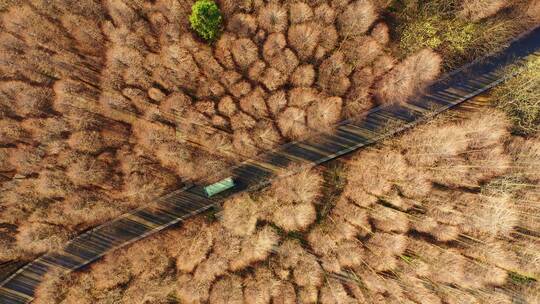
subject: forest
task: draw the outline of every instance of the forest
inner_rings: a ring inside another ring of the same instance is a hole
[[[217,0],[223,24],[212,42],[201,38],[190,26],[193,0],[7,0],[0,2],[0,263],[30,260],[40,254],[58,249],[74,236],[192,182],[205,183],[217,172],[226,172],[231,166],[282,144],[327,130],[343,119],[359,119],[374,106],[408,101],[445,73],[503,47],[511,38],[540,23],[540,0]],[[540,140],[539,59],[532,59],[525,65],[512,68],[521,74],[489,93],[491,104],[474,111],[459,110],[341,160],[274,182],[269,188],[226,200],[221,214],[199,216],[180,226],[115,252],[84,271],[61,277],[54,277],[40,288],[36,303],[340,303],[486,303],[539,302],[540,246],[538,239]]]

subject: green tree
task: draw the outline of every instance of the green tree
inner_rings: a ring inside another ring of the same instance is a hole
[[[189,19],[192,27],[198,34],[201,37],[207,41],[214,41],[218,37],[222,27],[222,23],[223,19],[219,8],[215,2],[211,0],[198,0],[192,7],[192,12]]]

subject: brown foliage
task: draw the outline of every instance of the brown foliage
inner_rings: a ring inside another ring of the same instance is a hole
[[[15,149],[4,148],[0,148],[0,171],[3,172],[8,172],[14,170],[15,168],[11,163],[9,159],[10,159],[10,154],[16,151],[13,150]]]
[[[316,225],[310,230],[307,236],[307,239],[311,247],[316,254],[324,256],[331,256],[337,246],[341,241],[346,240],[354,239],[358,232],[358,229],[344,220],[342,219],[338,220],[331,220],[327,218]],[[338,263],[337,267],[331,267],[331,271],[340,270]],[[323,262],[323,268],[328,269],[327,265]]]
[[[299,88],[295,88],[289,91],[288,104],[290,106],[299,107],[297,108],[305,109],[311,104],[317,100],[319,100],[321,96],[317,90],[313,88],[307,88],[301,87]]]
[[[467,150],[467,135],[461,127],[450,125],[442,127],[432,127],[428,125],[419,132],[411,132],[409,136],[404,136],[401,140],[403,145],[410,149],[406,155],[408,161],[417,166],[428,166],[432,165],[440,159],[452,159]]]
[[[69,139],[68,143],[72,148],[81,152],[89,153],[93,154],[97,154],[106,148],[106,145],[103,138],[100,133],[101,132],[95,131],[81,131],[72,134]]]
[[[371,37],[375,39],[379,44],[384,45],[388,44],[390,41],[390,35],[389,31],[390,31],[388,26],[386,23],[380,22],[375,25],[371,32]]]
[[[121,202],[115,200],[103,194],[87,190],[79,190],[75,193],[70,195],[64,199],[63,203],[57,202],[48,206],[42,214],[39,210],[32,215],[29,219],[45,216],[48,218],[48,222],[74,230],[83,229],[94,226],[104,221],[115,217],[125,210],[125,205]]]
[[[241,244],[241,249],[238,255],[230,261],[230,270],[235,271],[243,269],[259,261],[264,261],[272,251],[274,246],[276,246],[280,238],[273,228],[269,226],[265,226],[252,235],[244,239]]]
[[[26,223],[18,227],[19,232],[16,237],[18,247],[34,254],[38,254],[53,250],[59,250],[69,238],[70,234],[67,230],[53,225],[46,224],[46,223],[33,222],[31,223]]]
[[[262,201],[260,214],[265,218],[287,231],[305,230],[311,224],[316,220],[316,211],[314,205],[315,200],[319,195],[322,179],[319,173],[308,171],[303,171],[299,173],[276,181],[264,195],[261,199]]]
[[[299,139],[307,135],[308,131],[306,123],[306,114],[302,109],[294,107],[288,107],[282,112],[278,115],[277,122],[279,128],[282,134],[286,137],[292,139]]]
[[[313,204],[301,203],[292,205],[292,204],[275,207],[274,211],[269,219],[275,224],[286,231],[304,231],[311,224],[316,220],[316,210]]]
[[[502,9],[510,5],[509,1],[505,0],[464,0],[461,9],[459,13],[460,17],[477,21],[486,18],[495,14]]]
[[[315,20],[319,20],[322,21],[327,24],[333,24],[335,20],[336,16],[336,12],[331,6],[326,3],[322,3],[316,7],[314,11]]]
[[[267,31],[271,33],[276,32],[283,32],[286,28],[288,24],[288,20],[287,11],[282,7],[276,4],[271,3],[264,7],[259,11],[258,18],[259,26]]]
[[[19,225],[26,220],[32,213],[45,203],[41,195],[36,190],[36,183],[32,180],[16,180],[14,181],[8,181],[1,185],[1,189],[4,195],[0,196],[0,201],[3,208],[0,219],[2,223],[6,223],[15,225]]]
[[[376,84],[376,96],[379,102],[384,103],[391,103],[404,102],[415,93],[420,90],[439,75],[441,62],[442,60],[439,55],[428,49],[424,49],[415,54],[408,57],[404,61],[397,65]]]
[[[162,278],[167,275],[167,271],[171,268],[172,261],[171,257],[167,255],[163,242],[159,237],[150,239],[145,243],[136,243],[132,246],[126,249],[126,256],[130,262],[132,274],[139,277],[142,280],[154,280]]]
[[[243,299],[242,284],[241,278],[237,276],[227,276],[217,281],[213,286],[210,294],[209,303],[214,304],[239,304],[243,303]]]
[[[194,105],[194,109],[201,113],[202,114],[209,116],[211,116],[216,113],[215,112],[214,102],[209,100],[200,100],[202,101],[197,101]]]
[[[321,33],[318,24],[314,23],[304,23],[302,24],[296,24],[291,26],[288,31],[288,39],[289,43],[299,56],[301,60],[305,60],[309,59],[312,55],[318,43]]]
[[[142,120],[137,120],[133,125],[133,134],[139,144],[146,149],[151,150],[155,147],[159,145],[175,139],[175,134],[174,129],[167,125],[159,123],[155,123]],[[95,141],[99,141],[100,137],[91,133],[87,135],[83,134],[86,137],[94,136],[96,137]]]
[[[264,61],[260,60],[256,62],[250,67],[250,68],[248,72],[248,76],[250,80],[255,81],[260,81],[261,77],[267,66],[267,65]],[[264,52],[263,55],[264,57]]]
[[[252,235],[255,230],[258,217],[259,207],[247,194],[243,194],[234,197],[234,198],[226,201],[223,206],[223,216],[221,222],[225,228],[235,235],[242,236]]]
[[[41,172],[36,182],[36,189],[42,196],[47,197],[65,197],[72,193],[74,189],[74,186],[64,172],[57,170],[48,170]]]
[[[241,69],[245,70],[254,62],[258,59],[258,49],[254,42],[247,38],[242,38],[237,40],[232,43],[232,47],[231,49],[232,55],[236,63]]]
[[[201,219],[195,219],[184,224],[182,230],[173,232],[166,236],[166,239],[171,239],[167,245],[167,249],[176,260],[176,268],[182,272],[189,273],[193,271],[201,262],[205,260],[213,244],[215,236],[211,227]]]
[[[270,303],[274,286],[277,282],[273,274],[269,269],[262,267],[257,267],[253,276],[249,276],[245,277],[243,284],[244,284],[244,302],[248,303],[261,304],[266,304]]]
[[[279,304],[294,304],[296,299],[296,292],[294,286],[291,282],[282,281],[280,285],[281,286],[277,286],[276,285],[275,292],[272,299],[272,303]]]
[[[339,96],[343,96],[349,88],[351,83],[348,77],[352,71],[351,67],[345,62],[344,54],[341,52],[334,52],[330,57],[324,60],[319,68],[318,81],[318,85],[328,94]]]
[[[269,35],[268,36],[263,46],[263,55],[266,61],[270,61],[273,57],[277,56],[285,47],[287,43],[286,40],[285,35],[281,33],[273,33]]]
[[[268,98],[267,103],[269,109],[274,116],[276,116],[284,109],[287,104],[287,97],[285,91],[281,90],[279,91],[274,93]]]
[[[177,298],[181,301],[187,303],[200,303],[208,301],[211,285],[209,282],[199,282],[195,281],[191,275],[180,275],[177,281],[177,286],[176,290]]]
[[[117,175],[110,170],[110,163],[102,160],[96,159],[88,155],[81,154],[79,157],[70,164],[66,172],[66,174],[75,185],[79,186],[92,185],[107,189],[112,189],[119,186],[119,179]]]
[[[241,37],[247,37],[252,35],[256,32],[257,28],[257,22],[255,18],[251,15],[239,13],[233,16],[228,23],[227,27],[228,31],[236,34]]]
[[[396,63],[396,59],[389,55],[384,54],[384,55],[379,56],[373,63],[373,74],[375,77],[379,77],[383,75],[394,67]]]
[[[196,168],[196,160],[191,150],[181,144],[173,142],[174,143],[164,143],[157,146],[155,152],[156,158],[161,162],[162,166],[174,171],[179,176],[186,179],[195,179],[200,176],[200,172]]]
[[[299,60],[293,51],[287,48],[284,49],[284,50],[273,57],[267,60],[268,65],[274,68],[288,76],[290,75],[299,64]]]
[[[22,128],[19,125],[15,120],[10,119],[6,118],[0,120],[0,144],[3,145],[14,144],[18,142],[25,142],[29,138],[29,134]]]
[[[335,255],[341,269],[356,267],[363,264],[366,254],[360,243],[356,240],[345,240],[340,242],[335,249]]]
[[[5,262],[14,261],[26,258],[24,254],[21,249],[17,247],[16,243],[11,237],[6,234],[2,233],[0,240],[0,262],[4,263]]]
[[[365,151],[351,159],[346,188],[326,217],[314,224],[315,216],[303,224],[297,219],[304,216],[301,208],[313,207],[321,190],[322,181],[319,172],[306,171],[302,174],[279,180],[253,201],[247,196],[226,202],[221,223],[209,224],[202,218],[196,219],[160,238],[140,241],[145,246],[130,248],[128,253],[118,252],[124,257],[91,270],[93,278],[104,277],[110,270],[110,280],[85,279],[81,274],[76,282],[63,285],[68,304],[83,286],[101,286],[88,288],[81,301],[91,303],[106,289],[109,299],[148,299],[157,303],[173,288],[178,299],[184,302],[222,301],[224,296],[231,300],[258,303],[277,303],[301,300],[307,303],[335,303],[341,301],[366,301],[373,298],[388,303],[409,301],[441,303],[441,298],[449,303],[459,303],[470,300],[472,293],[480,300],[506,300],[497,293],[487,292],[496,286],[505,286],[509,275],[504,269],[526,273],[538,273],[538,245],[528,239],[514,238],[511,246],[507,241],[522,216],[515,210],[516,201],[505,195],[487,193],[470,193],[449,189],[432,189],[423,185],[432,178],[420,172],[413,173],[408,165],[409,153],[443,151],[447,157],[456,158],[468,149],[487,149],[501,145],[507,136],[505,121],[491,123],[472,113],[470,119],[459,121],[443,120],[418,128],[386,147]],[[535,138],[517,140],[503,152],[512,154],[512,163],[534,158]],[[287,231],[306,230],[305,237],[312,253],[298,241],[285,236],[280,246],[277,232],[268,226],[255,228],[259,219],[275,224]],[[324,273],[344,274],[343,270],[363,283],[363,287],[338,281]],[[451,125],[450,131],[439,138],[427,131],[433,129],[444,130]],[[115,295],[118,286],[130,278],[124,295]],[[448,148],[442,143],[462,139],[466,144]],[[436,241],[410,233],[409,229],[432,235]],[[449,289],[434,293],[430,287],[455,286]],[[463,242],[465,236],[481,241],[481,243]],[[143,280],[161,282],[159,288],[153,284],[142,284]],[[399,273],[399,278],[387,277],[388,272]],[[425,162],[438,164],[439,158],[435,157]],[[426,170],[420,165],[415,165],[416,172]],[[377,198],[365,192],[373,190],[377,192]],[[479,125],[488,125],[478,134]],[[409,197],[420,197],[411,203]],[[483,115],[497,116],[486,111]],[[423,210],[421,217],[415,210]],[[414,132],[427,133],[425,137]],[[169,274],[175,279],[167,280]],[[174,267],[178,274],[174,278]]]
[[[352,84],[344,102],[343,116],[347,118],[360,119],[370,108],[374,106],[374,102],[371,93],[371,86],[374,79],[373,69],[367,67],[362,69],[357,69],[351,76]]]
[[[311,7],[307,4],[303,2],[298,2],[290,4],[289,9],[289,16],[291,24],[303,23],[309,21],[310,21],[313,16],[313,11]]]
[[[390,253],[398,256],[404,253],[406,246],[407,239],[404,235],[383,233],[374,233],[371,237],[367,242],[366,246],[369,250],[371,254],[377,255],[386,253]]]
[[[513,164],[511,168],[513,174],[524,178],[531,181],[540,181],[540,142],[540,138],[532,138],[525,140],[521,138],[514,138],[514,139],[507,148],[512,158]]]
[[[231,90],[232,86],[236,83],[242,79],[242,75],[239,73],[233,70],[228,70],[223,72],[223,74],[221,78],[221,83],[229,90]]]
[[[41,144],[45,147],[49,146],[53,147],[56,145],[64,145],[63,139],[64,135],[68,132],[69,128],[68,122],[64,119],[51,118],[41,119],[37,118],[35,119],[27,119],[22,122],[21,125],[28,132],[35,141],[39,140]]]
[[[409,221],[406,214],[396,210],[379,205],[375,205],[372,212],[370,214],[373,223],[376,228],[386,232],[394,232],[403,233],[409,230]]]
[[[320,172],[313,170],[302,170],[302,171],[293,175],[279,179],[273,183],[270,189],[268,190],[267,195],[270,195],[279,201],[286,203],[312,203],[319,195],[320,188],[323,182]]]
[[[243,112],[239,112],[230,117],[231,126],[233,130],[250,129],[254,127],[256,123],[256,121],[249,115]]]
[[[371,1],[365,0],[356,0],[347,6],[342,13],[338,15],[337,22],[341,36],[346,37],[359,35],[365,33],[371,25],[377,18],[377,14],[374,6]]]
[[[525,10],[526,16],[532,20],[532,22],[536,22],[536,23],[540,22],[540,1],[536,0],[531,0],[528,4]]]
[[[303,287],[313,287],[317,288],[321,286],[323,282],[323,271],[318,262],[316,256],[306,251],[298,241],[286,240],[280,246],[277,250],[276,263],[275,267],[279,268],[279,271],[290,273],[292,272],[292,278],[297,285]],[[278,269],[274,269],[275,273]]]
[[[0,90],[1,94],[0,103],[4,104],[18,115],[25,117],[40,116],[49,111],[52,101],[52,92],[49,88],[43,87],[32,86],[24,82],[18,81],[9,81],[0,83]]]
[[[271,121],[265,120],[260,120],[255,126],[252,134],[253,140],[256,146],[262,150],[267,150],[272,148],[282,142],[282,138],[277,129]]]
[[[248,114],[257,119],[263,118],[268,116],[268,110],[265,101],[265,91],[260,87],[258,87],[253,90],[247,95],[240,100],[239,104],[241,109]]]
[[[94,284],[95,288],[102,290],[110,290],[120,285],[128,283],[132,277],[130,263],[124,251],[120,254],[108,255],[104,257],[103,263],[99,263],[92,266],[92,277],[95,282]]]
[[[371,233],[371,228],[370,224],[368,220],[368,215],[367,210],[349,201],[343,195],[336,203],[335,207],[331,210],[331,216],[336,219],[354,227],[359,235],[366,235]]]
[[[497,237],[508,236],[509,234],[517,224],[518,218],[513,208],[509,197],[505,196],[501,197],[486,197],[482,196],[470,197],[464,196],[464,202],[468,207],[462,212],[465,214],[463,228],[466,233],[478,239],[487,240],[492,240]]]
[[[302,65],[298,67],[297,67],[293,74],[291,76],[291,81],[293,85],[300,87],[309,87],[313,84],[315,76],[315,71],[312,65]]]
[[[341,44],[340,49],[344,53],[346,62],[356,69],[357,68],[359,69],[367,65],[372,63],[382,52],[382,46],[373,38],[369,36],[355,36],[354,38],[348,39]]]
[[[307,110],[307,123],[310,128],[323,130],[328,129],[334,126],[339,120],[341,116],[342,103],[342,99],[339,97],[330,97],[332,98],[319,99],[310,105]]]
[[[124,178],[124,185],[123,189],[125,197],[139,206],[171,190],[172,187],[178,186],[178,178],[174,174],[151,161],[142,157],[123,154],[129,151],[123,151],[121,156],[117,158],[122,161],[121,167]]]
[[[214,55],[218,61],[226,68],[230,69],[234,69],[235,65],[231,51],[232,46],[234,41],[234,36],[230,34],[224,33],[216,43],[216,46],[214,51]]]
[[[319,44],[315,51],[314,56],[316,60],[321,60],[335,49],[338,43],[339,37],[338,33],[334,25],[330,25],[324,27],[321,31],[323,34],[319,36]]]
[[[226,97],[221,98],[218,105],[218,111],[224,115],[229,117],[236,113],[237,108],[236,104],[233,99],[229,96],[224,96]]]
[[[8,157],[4,160],[9,162],[17,172],[18,174],[25,175],[29,175],[33,173],[38,173],[45,165],[53,160],[45,160],[46,155],[46,151],[42,149],[31,146],[25,145],[18,145],[16,149],[11,149],[10,148],[11,152],[8,160]]]
[[[341,281],[334,279],[328,279],[325,283],[321,290],[320,295],[320,303],[325,304],[351,303],[355,303],[355,299],[349,296]]]
[[[268,90],[270,91],[274,91],[285,85],[287,81],[287,76],[283,74],[279,71],[273,68],[267,68],[264,73],[260,79],[261,83],[263,83]]]
[[[407,168],[407,164],[403,156],[389,148],[385,148],[380,150],[370,150],[364,151],[356,156],[351,162],[348,184],[344,192],[348,194],[348,191],[354,192],[361,189],[373,195],[378,196],[388,193],[393,185],[402,180],[405,175]]]
[[[75,279],[75,275],[64,275],[61,270],[54,270],[48,273],[44,279],[44,283],[40,284],[40,285],[36,291],[36,298],[34,302],[39,304],[40,303],[44,304],[49,303],[58,303],[63,300],[64,295],[67,291],[66,287],[67,287],[74,283]]]
[[[510,164],[510,157],[505,152],[502,144],[508,135],[508,120],[497,111],[487,111],[484,113],[478,113],[473,116],[471,120],[467,120],[462,127],[466,133],[468,144],[467,153],[459,157],[443,159],[430,171],[436,181],[448,185],[477,186],[483,182],[492,178],[503,175],[508,171]]]
[[[243,156],[248,157],[252,157],[258,154],[258,150],[252,138],[251,133],[246,130],[235,130],[233,137],[232,145],[236,152]]]

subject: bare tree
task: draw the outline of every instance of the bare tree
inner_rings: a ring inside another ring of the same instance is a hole
[[[429,49],[424,49],[413,55],[412,55],[396,66],[376,84],[376,96],[379,102],[384,103],[391,103],[404,102],[410,97],[435,79],[440,74],[441,57]]]

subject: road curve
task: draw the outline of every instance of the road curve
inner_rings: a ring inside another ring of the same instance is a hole
[[[374,108],[360,121],[349,120],[341,123],[331,132],[317,134],[305,140],[286,144],[255,159],[245,161],[232,169],[232,175],[238,186],[212,199],[207,198],[203,195],[201,186],[186,187],[173,192],[159,199],[155,204],[132,211],[78,236],[72,240],[59,252],[47,253],[26,265],[0,283],[0,304],[30,303],[33,299],[37,287],[47,272],[55,271],[68,272],[78,269],[96,260],[108,252],[131,243],[209,209],[233,194],[266,185],[274,178],[292,174],[291,165],[302,164],[293,168],[301,170],[333,159],[397,133],[480,94],[505,80],[508,76],[502,70],[511,64],[520,62],[530,56],[540,56],[540,26],[518,37],[503,51],[478,60],[446,75],[427,89],[425,93],[406,104],[385,105]]]

